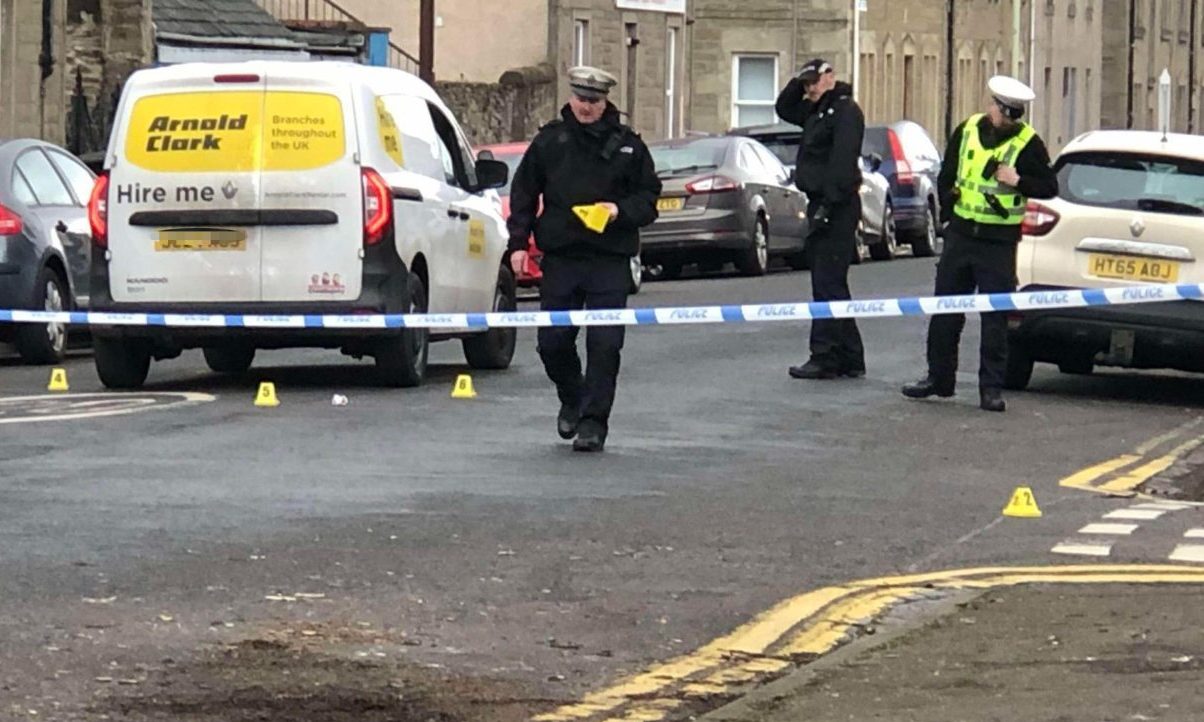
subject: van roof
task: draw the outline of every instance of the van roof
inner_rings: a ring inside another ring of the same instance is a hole
[[[274,78],[305,79],[327,84],[358,84],[378,95],[403,93],[421,98],[435,104],[444,110],[449,110],[431,86],[413,74],[397,69],[364,65],[346,61],[268,61],[258,60],[233,63],[187,63],[140,70],[130,77],[129,88],[152,88],[157,85],[172,85],[184,80],[211,80],[220,75],[254,74]]]

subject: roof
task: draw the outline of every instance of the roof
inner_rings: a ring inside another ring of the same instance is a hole
[[[1064,147],[1060,154],[1083,152],[1118,152],[1143,153],[1181,157],[1204,160],[1204,137],[1197,135],[1170,133],[1164,137],[1161,132],[1129,130],[1106,130],[1102,131],[1091,131],[1079,136]]]
[[[299,45],[296,36],[285,26],[253,0],[152,0],[152,16],[157,36],[164,37],[193,38],[208,44],[219,43],[224,40],[233,41],[261,40],[275,41],[279,44]]]

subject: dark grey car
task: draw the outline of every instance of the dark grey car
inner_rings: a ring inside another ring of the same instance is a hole
[[[764,275],[773,256],[784,257],[793,268],[805,268],[803,253],[806,198],[792,183],[789,172],[769,150],[755,140],[733,136],[713,137],[708,136],[651,143],[650,149],[664,187],[658,205],[659,219],[641,232],[641,256],[646,267],[660,266],[662,278],[677,277],[685,264],[697,263],[702,270],[717,270],[732,261],[743,275]]]
[[[86,208],[96,176],[79,160],[62,148],[37,140],[0,140],[0,309],[62,310],[81,309],[88,307],[88,277],[91,254],[91,234]],[[56,363],[62,359],[67,345],[67,327],[63,325],[0,324],[0,342],[14,343],[22,357],[30,363]]]

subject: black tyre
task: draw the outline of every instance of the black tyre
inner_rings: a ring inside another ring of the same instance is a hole
[[[1088,359],[1069,359],[1058,363],[1058,368],[1061,373],[1072,375],[1091,375],[1094,370],[1094,365],[1092,361]]]
[[[679,263],[665,263],[660,266],[661,270],[657,277],[661,280],[677,280],[682,276],[683,268],[683,264]]]
[[[932,257],[940,252],[942,243],[937,231],[938,227],[934,209],[930,206],[927,210],[926,217],[926,227],[921,233],[912,238],[911,244],[913,255],[917,257]]]
[[[643,265],[641,256],[637,255],[631,258],[631,282],[629,286],[629,295],[635,295],[639,293],[642,287],[643,275]]]
[[[414,387],[421,384],[425,376],[429,354],[429,330],[421,328],[404,328],[400,334],[383,341],[377,347],[374,353],[376,368],[381,380],[385,385],[402,388]],[[426,313],[428,309],[426,289],[420,277],[411,273],[408,280],[409,298],[403,313]]]
[[[865,239],[865,234],[864,221],[859,223],[855,235],[855,247],[851,264],[854,265],[861,265],[867,253]]]
[[[1020,342],[1009,338],[1007,361],[1005,371],[1004,387],[1009,390],[1020,391],[1026,389],[1030,382],[1034,367],[1034,361],[1028,351]]]
[[[61,362],[65,355],[68,338],[68,328],[66,324],[56,323],[46,324],[19,324],[16,330],[15,343],[18,353],[25,362],[32,364],[52,364]],[[37,276],[31,308],[48,311],[68,311],[72,307],[69,288],[64,279],[53,268],[43,267]]]
[[[245,373],[251,368],[257,351],[253,346],[245,345],[233,345],[231,346],[207,347],[203,349],[203,355],[208,366],[213,372],[229,375],[241,375]]]
[[[463,348],[467,362],[472,368],[496,370],[509,368],[515,352],[517,337],[517,328],[491,328],[487,332],[471,336],[463,339]],[[511,271],[504,267],[500,269],[493,305],[493,312],[511,312],[517,308],[515,279]]]
[[[111,338],[98,337],[93,340],[94,361],[100,380],[107,388],[128,390],[142,387],[148,375],[151,359],[151,350],[146,342],[133,339]]]
[[[897,237],[892,204],[888,201],[885,206],[884,211],[882,235],[879,242],[869,247],[871,257],[876,261],[886,261],[893,260],[897,253]]]
[[[758,216],[754,226],[753,240],[750,246],[736,261],[737,268],[744,276],[762,276],[767,272],[769,263],[769,245],[768,224],[764,216]]]

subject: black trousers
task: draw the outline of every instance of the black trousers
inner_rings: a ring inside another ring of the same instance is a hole
[[[581,408],[582,419],[591,419],[606,426],[612,409],[626,328],[622,326],[591,326],[586,331],[587,360],[584,375],[576,344],[579,327],[541,327],[538,332],[538,349],[548,376],[556,385],[560,402]],[[603,256],[579,259],[545,255],[542,263],[541,308],[547,311],[622,308],[626,306],[630,283],[630,260],[619,256]]]
[[[850,202],[829,208],[828,221],[811,220],[805,247],[811,271],[813,298],[817,301],[840,301],[852,299],[848,283],[848,272],[856,250],[856,231],[861,214],[860,198],[855,198]],[[811,323],[810,350],[812,360],[832,370],[865,370],[864,349],[858,328],[854,319],[816,319]],[[814,219],[816,208],[813,202],[807,217]]]
[[[957,295],[973,293],[1001,293],[1014,292],[1016,288],[1016,245],[1008,243],[994,243],[980,240],[946,229],[945,246],[937,267],[935,295]],[[934,315],[930,322],[927,346],[927,354],[930,377],[942,383],[954,383],[958,363],[959,342],[965,323],[965,314]],[[1004,382],[1007,357],[1007,322],[1005,313],[994,312],[981,314],[980,388],[1001,389]]]

